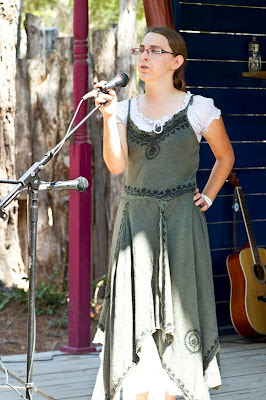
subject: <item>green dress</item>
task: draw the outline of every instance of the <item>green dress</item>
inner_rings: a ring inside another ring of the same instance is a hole
[[[111,400],[122,384],[124,379],[137,364],[143,340],[149,335],[153,335],[163,367],[172,381],[182,392],[185,399],[192,400],[203,400],[202,389],[204,372],[212,359],[216,357],[219,364],[219,345],[209,242],[205,214],[194,204],[193,197],[196,186],[196,175],[199,164],[199,143],[187,116],[188,105],[193,103],[193,95],[186,108],[175,115],[166,122],[161,133],[141,131],[130,118],[130,101],[128,114],[127,133],[129,155],[125,188],[122,193],[114,230],[108,275],[108,282],[99,327],[105,333],[105,342],[103,358],[103,379],[106,400]]]

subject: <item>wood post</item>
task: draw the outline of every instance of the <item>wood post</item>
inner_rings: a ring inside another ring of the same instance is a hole
[[[83,193],[71,191],[69,201],[69,342],[68,346],[63,347],[62,350],[73,354],[80,353],[85,353],[95,349],[90,349],[90,295],[91,253],[91,192],[90,187]],[[82,96],[88,91],[88,65],[87,61],[88,51],[88,0],[74,0],[74,48],[73,87],[74,106],[75,110]],[[88,143],[86,126],[85,122],[77,131],[73,142],[70,147],[70,179],[74,179],[79,176],[85,176],[91,183],[91,145]],[[76,123],[80,122],[87,114],[87,106],[85,102],[81,107],[76,119]]]

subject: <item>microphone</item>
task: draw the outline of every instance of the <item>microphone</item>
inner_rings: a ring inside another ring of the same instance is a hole
[[[119,72],[116,76],[106,83],[103,87],[95,89],[89,92],[82,97],[83,100],[87,100],[89,98],[97,96],[97,94],[101,91],[105,93],[109,91],[108,90],[117,88],[118,86],[124,87],[128,84],[129,80],[128,76],[124,73],[123,72]]]
[[[64,190],[62,189],[72,190],[70,189],[76,190],[80,192],[83,192],[88,188],[89,184],[87,179],[83,177],[79,177],[74,180],[62,181],[47,182],[43,181],[40,182],[39,190]]]

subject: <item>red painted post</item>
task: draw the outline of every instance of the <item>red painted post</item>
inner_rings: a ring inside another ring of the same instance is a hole
[[[85,353],[94,350],[90,345],[90,304],[91,242],[91,191],[90,187],[83,193],[70,191],[69,202],[69,341],[68,346],[64,346],[62,350],[73,354],[80,353]],[[88,90],[88,65],[87,61],[88,49],[88,0],[74,0],[74,51],[73,86],[74,108],[76,108],[82,97]],[[76,131],[74,141],[70,147],[70,179],[74,179],[80,176],[85,176],[91,185],[91,147],[87,139],[86,122]],[[79,122],[87,115],[87,105],[85,101],[78,114],[75,123]]]

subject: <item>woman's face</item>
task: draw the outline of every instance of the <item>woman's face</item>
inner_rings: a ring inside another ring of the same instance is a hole
[[[168,52],[172,53],[172,50],[169,45],[167,38],[161,34],[150,32],[145,35],[142,41],[140,47],[146,50],[138,56],[138,68],[141,81],[142,80],[145,82],[158,81],[158,79],[165,79],[166,76],[173,77],[174,70],[178,68],[177,63],[177,58],[172,54],[164,53],[160,54],[155,54],[150,50],[146,51],[148,49],[154,49],[159,48]]]

